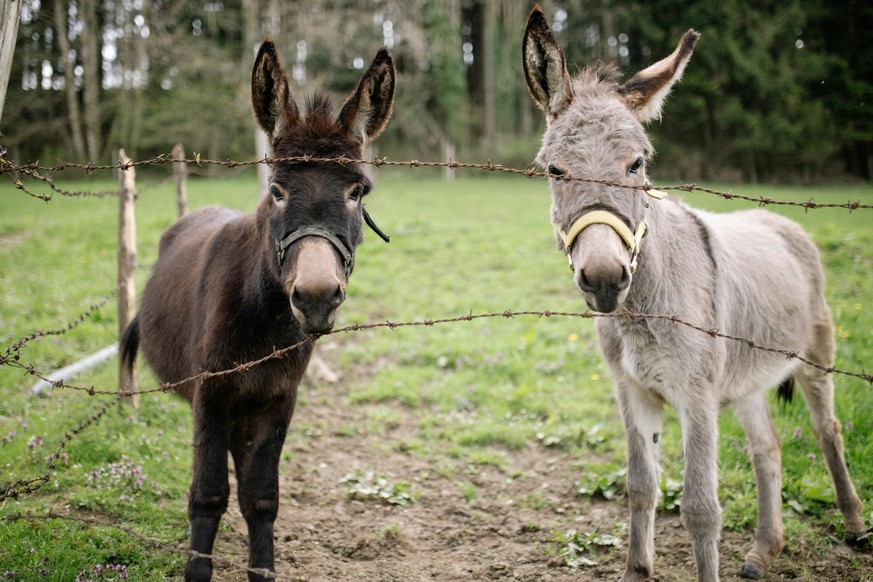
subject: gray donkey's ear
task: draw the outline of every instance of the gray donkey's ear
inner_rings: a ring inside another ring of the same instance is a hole
[[[535,5],[529,16],[523,40],[523,64],[525,77],[530,94],[536,103],[545,113],[547,122],[550,123],[568,107],[573,96],[563,51],[554,38],[545,16],[539,5]]]
[[[654,119],[660,119],[663,104],[672,87],[681,77],[692,54],[700,33],[690,28],[683,36],[675,51],[668,57],[639,72],[618,89],[626,104],[638,120],[645,123]]]

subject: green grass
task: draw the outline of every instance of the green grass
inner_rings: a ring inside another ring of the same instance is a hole
[[[601,482],[622,494],[625,443],[611,383],[599,353],[592,321],[579,319],[518,317],[477,320],[441,326],[372,330],[324,338],[342,348],[331,352],[351,387],[344,405],[367,405],[369,430],[375,434],[407,414],[417,422],[417,432],[389,446],[429,460],[434,471],[455,474],[455,460],[507,469],[511,453],[525,447],[557,447],[578,459],[579,486]],[[545,182],[516,176],[469,177],[447,184],[417,170],[383,169],[367,209],[393,240],[388,246],[368,231],[338,324],[417,320],[511,310],[585,311],[562,255],[557,252],[548,217],[549,195]],[[174,546],[185,541],[186,494],[190,476],[190,414],[186,404],[166,394],[144,396],[137,416],[117,408],[70,440],[50,480],[37,492],[2,504],[0,518],[20,513],[76,515],[122,526]],[[117,203],[112,199],[66,199],[39,202],[0,181],[0,284],[4,290],[0,311],[0,350],[31,331],[57,329],[75,318],[115,286]],[[0,529],[0,564],[26,580],[47,569],[46,580],[67,580],[97,564],[125,563],[132,580],[158,580],[181,573],[185,555],[156,549],[120,529],[62,520],[5,521]],[[802,222],[821,248],[829,280],[828,297],[838,329],[838,368],[869,371],[873,352],[873,230],[870,211],[773,209]],[[38,477],[66,432],[95,413],[103,398],[63,389],[42,400],[25,396],[34,379],[16,367],[2,366],[0,376],[0,484]],[[791,514],[785,528],[792,535],[818,540],[822,523],[840,530],[841,518],[827,501],[827,475],[801,398],[772,410],[784,447],[785,497],[803,515]],[[842,419],[849,466],[869,516],[873,492],[873,388],[862,380],[836,375],[837,415]],[[726,528],[746,529],[754,527],[754,484],[741,429],[729,412],[721,417],[720,465]],[[112,302],[69,333],[32,340],[21,350],[21,361],[47,372],[114,342],[118,327]],[[137,208],[139,264],[154,263],[159,235],[174,219],[175,203],[170,186],[142,191]],[[226,180],[192,180],[189,185],[190,207],[218,204],[251,210],[256,202],[252,175]],[[872,188],[764,188],[737,186],[736,193],[820,201],[873,200]],[[662,441],[665,478],[681,482],[681,440],[674,414],[669,416]],[[114,389],[117,363],[112,361],[73,382],[78,385]],[[717,210],[747,208],[749,204],[696,194],[683,195],[691,204]],[[113,470],[130,473],[136,466],[147,478],[146,484],[100,477]],[[477,487],[458,476],[458,502],[469,503],[477,497]],[[323,427],[294,422],[289,439],[302,439]],[[140,370],[141,388],[158,385],[147,370]],[[104,190],[112,183],[74,184],[75,189]],[[525,504],[537,508],[547,502],[532,495]],[[138,272],[138,289],[142,289],[148,270]],[[302,395],[301,406],[319,395]]]

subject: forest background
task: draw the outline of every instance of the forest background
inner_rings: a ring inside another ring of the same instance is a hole
[[[399,71],[395,116],[377,152],[392,159],[491,161],[521,168],[532,162],[544,124],[523,87],[520,40],[531,1],[512,0],[239,0],[205,1],[134,0],[22,0],[16,50],[10,79],[0,127],[0,143],[14,161],[112,162],[121,146],[136,160],[170,152],[175,142],[207,158],[243,160],[257,157],[249,98],[249,75],[255,47],[266,35],[274,38],[293,81],[292,89],[298,101],[320,89],[341,95],[350,91],[380,45],[389,46]],[[753,3],[739,0],[543,0],[543,4],[572,70],[598,59],[617,63],[628,75],[671,53],[684,30],[695,28],[704,35],[662,122],[649,128],[658,154],[653,173],[662,179],[800,183],[873,181],[873,4],[864,0],[764,0]]]

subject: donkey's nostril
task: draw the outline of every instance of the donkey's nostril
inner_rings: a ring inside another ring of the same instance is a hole
[[[339,306],[344,300],[344,291],[340,285],[330,286],[307,288],[296,286],[292,292],[291,297],[292,304],[298,308],[307,311],[314,309],[319,310],[331,310]]]
[[[337,306],[341,304],[344,300],[344,292],[341,286],[337,285],[333,295],[333,299],[332,300]]]
[[[584,269],[580,269],[578,276],[578,282],[580,289],[588,291],[593,290],[593,287]]]
[[[623,266],[622,270],[621,277],[617,286],[618,290],[623,290],[627,288],[630,283],[631,275],[630,270],[628,266]]]

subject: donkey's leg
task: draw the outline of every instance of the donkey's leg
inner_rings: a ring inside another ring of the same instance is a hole
[[[683,497],[681,507],[682,519],[692,541],[698,582],[714,582],[719,579],[718,570],[719,562],[718,545],[721,527],[721,512],[717,494],[717,444],[718,428],[717,424],[718,406],[715,391],[711,385],[702,384],[696,386],[692,385],[686,395],[685,406],[678,411],[682,427],[685,471]]]
[[[844,456],[844,444],[841,435],[841,425],[834,412],[834,391],[832,375],[804,364],[798,368],[795,378],[800,382],[811,416],[812,426],[825,457],[826,464],[834,483],[837,506],[844,515],[845,523],[848,534],[847,542],[853,545],[860,543],[865,545],[869,543],[865,535],[865,524],[861,515],[862,505],[850,478]],[[811,360],[829,367],[833,362],[834,345],[832,324],[828,313],[825,320],[815,326],[813,339],[805,354]]]
[[[745,578],[758,579],[763,577],[773,559],[783,549],[783,528],[781,514],[782,501],[781,496],[782,487],[781,478],[781,442],[771,417],[765,391],[759,391],[733,404],[733,410],[747,433],[751,459],[755,470],[758,508],[756,538],[753,548],[746,556],[740,575]]]
[[[197,556],[211,554],[220,519],[227,507],[229,495],[226,430],[227,422],[226,409],[223,405],[212,402],[205,402],[199,396],[205,391],[201,385],[193,403],[194,437],[193,442],[194,462],[192,483],[189,495],[188,511],[191,530],[191,554],[185,573],[185,581],[209,581],[212,575],[212,559]]]
[[[659,492],[658,479],[658,467],[660,448],[660,435],[663,423],[663,402],[649,398],[634,387],[620,384],[617,389],[626,431],[628,464],[627,475],[627,486],[630,514],[630,537],[626,571],[623,580],[627,582],[645,580],[653,575],[655,509]]]
[[[267,407],[249,413],[235,421],[231,438],[231,450],[234,460],[238,484],[239,506],[248,526],[249,542],[249,567],[274,573],[273,529],[278,510],[279,495],[278,468],[281,453],[294,405],[294,399],[289,397],[269,403]],[[248,577],[250,582],[267,580],[267,578],[249,571]]]

